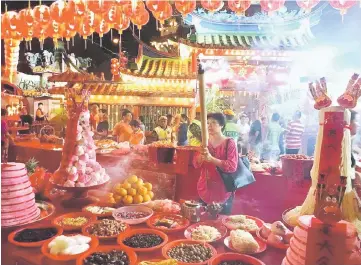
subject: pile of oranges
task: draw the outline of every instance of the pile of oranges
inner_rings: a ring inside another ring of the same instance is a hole
[[[118,183],[113,187],[114,199],[117,204],[122,203],[126,205],[135,204],[145,203],[146,202],[151,201],[155,194],[152,191],[152,184],[148,182],[144,183],[142,179],[137,177],[136,175],[132,175],[126,179],[123,183]]]

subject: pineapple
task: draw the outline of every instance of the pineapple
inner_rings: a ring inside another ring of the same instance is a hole
[[[37,167],[39,162],[36,160],[34,159],[36,158],[32,158],[28,160],[25,165],[28,172],[28,175],[32,175],[35,171]]]

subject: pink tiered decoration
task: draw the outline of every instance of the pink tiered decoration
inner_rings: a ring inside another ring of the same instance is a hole
[[[85,88],[78,89],[74,87],[72,88],[68,88],[67,94],[68,112],[69,119],[67,123],[66,135],[61,164],[59,168],[54,174],[55,183],[67,187],[89,187],[105,183],[110,179],[105,170],[96,160],[95,145],[92,137],[93,133],[90,128],[90,114],[87,107],[90,94],[89,90]]]

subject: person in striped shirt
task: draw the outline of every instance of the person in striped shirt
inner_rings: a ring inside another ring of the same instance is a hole
[[[304,126],[301,122],[300,120],[302,115],[300,111],[296,111],[293,117],[293,120],[289,122],[286,130],[285,131],[286,152],[286,154],[298,154],[302,144],[302,136],[304,132]]]

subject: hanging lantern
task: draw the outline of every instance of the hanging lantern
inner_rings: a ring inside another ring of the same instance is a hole
[[[245,11],[251,6],[251,0],[228,0],[228,8],[234,12],[238,15],[245,15]]]
[[[67,6],[70,10],[74,10],[74,15],[79,17],[83,16],[86,10],[86,4],[85,0],[69,0]]]
[[[158,12],[153,12],[154,17],[162,24],[164,24],[164,21],[172,17],[173,12],[172,7],[169,3],[166,3],[163,10],[160,9]]]
[[[153,12],[157,12],[161,10],[164,10],[166,4],[168,4],[168,2],[163,0],[146,0],[146,5],[149,10]]]
[[[181,13],[183,17],[184,17],[194,11],[196,7],[196,0],[179,0],[181,1],[176,1],[175,4],[176,9]]]
[[[58,45],[58,39],[63,37],[65,28],[60,26],[62,25],[54,20],[53,20],[48,27],[46,31],[46,36],[50,37],[53,39],[54,45],[57,49]]]
[[[118,59],[114,58],[112,58],[111,61],[111,72],[113,76],[115,76],[119,75],[119,63]]]
[[[46,28],[50,20],[50,8],[47,6],[43,5],[39,5],[39,6],[34,7],[33,11],[34,13],[34,20],[37,24],[39,26],[43,28],[44,29]]]
[[[117,20],[114,25],[114,28],[118,30],[119,34],[123,34],[121,33],[128,28],[130,24],[130,20],[125,14],[121,14],[117,19]]]
[[[78,32],[83,38],[85,42],[85,50],[87,47],[87,38],[94,33],[94,28],[89,25],[88,23],[84,23],[84,21],[79,25]]]
[[[60,0],[58,0],[50,5],[50,15],[51,19],[55,21],[56,22],[60,23],[65,22],[64,18],[63,17],[64,12],[66,9],[66,4],[64,1]]]
[[[18,30],[19,26],[20,26],[19,23],[20,22],[19,17],[17,12],[12,11],[8,11],[3,14],[2,13],[1,25],[1,29],[4,30],[14,31]]]
[[[144,10],[135,16],[131,18],[132,23],[138,26],[139,31],[142,27],[143,26],[147,24],[149,20],[149,13],[145,8]]]
[[[146,11],[144,3],[141,1],[137,1],[135,5],[131,2],[125,2],[127,3],[123,5],[123,10],[124,14],[128,16],[130,18],[136,17],[139,14],[145,13],[143,12]]]
[[[40,47],[42,51],[43,48],[43,44],[44,40],[47,36],[46,35],[46,31],[47,27],[42,26],[39,22],[35,22],[33,28],[33,36],[34,38],[38,38],[40,42]]]
[[[103,19],[102,18],[100,22],[95,29],[95,31],[99,34],[100,40],[100,46],[102,46],[102,38],[104,34],[108,33],[110,29],[110,25]]]
[[[103,14],[108,12],[114,3],[114,1],[110,0],[88,0],[87,2],[87,6],[89,10],[97,14]]]
[[[271,13],[276,11],[283,7],[285,3],[285,0],[260,0],[261,9],[266,12],[270,14]]]
[[[63,37],[66,39],[67,43],[67,49],[69,49],[69,41],[75,36],[77,32],[76,31],[72,31],[68,29],[65,28],[63,32]]]
[[[122,9],[120,7],[116,6],[112,6],[109,10],[108,12],[103,15],[104,20],[111,25],[112,25],[116,22],[118,18],[122,13]]]
[[[203,8],[211,12],[212,13],[217,11],[221,9],[222,9],[224,4],[222,0],[201,0],[201,4]]]
[[[340,11],[342,18],[343,20],[343,16],[348,12],[346,11],[357,3],[357,1],[355,0],[329,0],[329,4],[334,8]]]
[[[315,7],[320,1],[321,0],[298,0],[296,1],[299,7],[307,11],[311,11],[311,9]]]
[[[19,12],[19,19],[21,24],[25,26],[32,27],[34,23],[34,14],[32,9],[30,8],[26,8],[28,9],[24,9]]]

